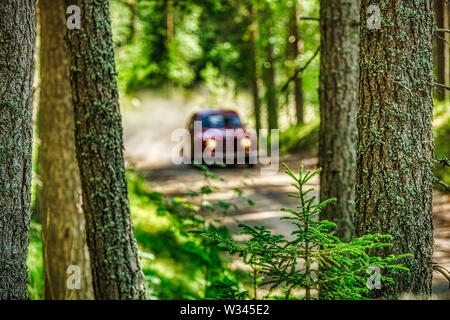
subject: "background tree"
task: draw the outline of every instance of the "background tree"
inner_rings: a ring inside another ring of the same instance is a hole
[[[263,79],[265,87],[265,99],[267,110],[267,123],[268,129],[278,129],[278,102],[277,89],[275,81],[275,64],[274,51],[273,44],[268,40],[265,45],[265,60],[263,68]]]
[[[320,15],[321,37],[320,84],[319,86],[320,112],[321,120],[319,138],[319,166],[322,170],[320,177],[320,197],[321,201],[334,198],[338,199],[324,208],[322,218],[336,223],[335,235],[345,242],[351,241],[353,234],[354,196],[356,156],[355,146],[356,142],[356,114],[358,103],[359,55],[359,0],[346,1],[335,0],[321,3]]]
[[[288,58],[295,63],[292,64],[298,68],[297,62],[302,49],[302,42],[300,30],[300,9],[298,1],[294,0],[291,6],[291,10],[289,22],[289,34],[288,39],[289,47],[287,51],[288,53]],[[296,120],[296,124],[303,124],[304,118],[304,105],[303,90],[302,79],[301,74],[293,79],[293,88],[295,107]]]
[[[44,266],[45,298],[61,300],[68,299],[93,299],[91,270],[89,264],[89,255],[86,243],[85,221],[82,208],[81,185],[75,151],[74,120],[69,73],[69,53],[66,48],[64,38],[66,31],[66,7],[63,0],[39,0],[40,32],[40,69],[39,130],[40,145],[39,156],[42,187],[40,191],[40,203],[42,212],[44,252]],[[81,288],[76,290],[67,288],[67,269],[71,264],[79,267],[81,271]]]
[[[275,23],[276,18],[275,15],[277,8],[276,4],[270,2],[262,1],[259,17],[259,24],[261,27],[261,45],[263,54],[262,58],[263,62],[262,67],[262,78],[264,86],[264,100],[266,105],[267,123],[267,129],[278,129],[278,93],[276,81],[276,55],[275,50],[276,46]]]
[[[251,73],[250,77],[253,103],[253,110],[255,121],[255,129],[257,134],[261,128],[261,107],[260,90],[258,80],[259,80],[258,65],[258,53],[257,49],[258,35],[258,28],[257,7],[254,5],[250,5],[249,8],[250,14],[252,18],[252,21],[249,27],[248,33],[248,43],[250,55],[250,67]]]
[[[410,253],[415,256],[403,260],[403,264],[410,269],[409,273],[391,273],[396,285],[382,284],[382,288],[373,294],[395,299],[405,292],[426,298],[431,295],[431,286],[432,274],[431,265],[433,242],[432,209],[433,163],[433,136],[432,129],[433,107],[433,79],[432,38],[434,27],[433,13],[430,1],[424,0],[408,2],[387,1],[382,8],[382,29],[369,30],[366,23],[368,18],[366,10],[372,1],[362,0],[361,7],[360,104],[357,121],[359,136],[357,152],[356,217],[356,235],[375,233],[389,234],[393,236],[393,247],[381,249],[380,253],[384,256],[391,254]]]
[[[66,40],[71,54],[71,62],[70,73],[73,101],[75,112],[75,134],[77,157],[80,171],[83,194],[83,208],[86,218],[87,240],[90,254],[94,292],[96,299],[145,299],[145,286],[138,255],[138,251],[131,221],[123,155],[123,143],[121,117],[119,108],[112,37],[109,14],[109,1],[66,1],[66,6],[76,4],[81,8],[81,29],[68,31]]]
[[[32,149],[32,121],[31,112],[33,63],[33,57],[35,41],[35,18],[36,12],[35,1],[31,0],[18,1],[14,0],[6,0],[1,2],[0,11],[0,178],[0,300],[7,299],[26,299],[28,278],[27,265],[28,234],[30,221]]]
[[[449,84],[449,63],[448,44],[446,44],[446,34],[442,33],[436,33],[436,35],[434,38],[434,52],[436,79],[438,83],[443,84]],[[433,6],[435,17],[435,21],[437,28],[445,29],[446,23],[448,13],[445,5],[443,0],[433,0]],[[447,91],[442,88],[437,88],[435,95],[438,101],[444,101],[448,95]]]

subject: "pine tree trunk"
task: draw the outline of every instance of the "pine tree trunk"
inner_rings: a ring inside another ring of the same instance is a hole
[[[446,60],[446,55],[448,61],[448,56],[446,54],[446,44],[442,38],[446,39],[446,34],[442,33],[437,33],[440,38],[434,36],[434,58],[436,77],[436,81],[441,84],[447,84],[448,64]],[[444,0],[434,0],[433,2],[435,18],[435,23],[438,28],[445,28]],[[445,101],[447,93],[445,89],[441,88],[437,88],[435,91],[435,96],[438,101]]]
[[[300,36],[299,27],[300,29],[299,9],[297,0],[295,0],[293,4],[290,20],[289,30],[290,28],[289,36],[288,40],[290,44],[289,57],[291,60],[295,60],[301,52],[302,41]],[[303,124],[304,120],[303,111],[304,107],[304,103],[302,87],[302,79],[301,74],[294,79],[293,84],[296,115],[296,124]]]
[[[133,40],[135,36],[136,31],[136,27],[137,9],[136,7],[137,5],[134,0],[132,0],[128,2],[128,4],[130,11],[131,15],[129,25],[129,34],[127,38],[127,44],[130,44]]]
[[[358,105],[359,71],[359,0],[346,1],[334,0],[321,3],[320,13],[321,29],[321,46],[320,83],[319,87],[321,123],[319,137],[319,165],[322,169],[320,180],[320,197],[321,201],[333,198],[338,199],[324,208],[322,218],[338,224],[333,233],[344,242],[352,241],[353,233],[354,195],[356,156],[356,114]]]
[[[265,95],[267,106],[268,129],[278,129],[278,121],[277,94],[275,84],[275,70],[273,52],[273,47],[271,43],[266,43],[266,62],[264,68]]]
[[[172,0],[166,0],[166,36],[167,48],[169,49],[171,43],[172,43],[174,35],[174,5]]]
[[[255,123],[255,127],[257,134],[261,128],[261,101],[259,95],[258,75],[257,60],[257,53],[256,44],[258,23],[257,22],[257,13],[256,8],[257,7],[253,6],[250,8],[253,22],[250,26],[250,30],[248,42],[250,54],[251,74],[251,78],[252,94],[254,110]]]
[[[109,13],[109,1],[105,0],[89,1],[67,0],[65,5],[76,4],[81,8],[81,30],[68,30],[67,41],[71,55],[70,73],[75,114],[75,133],[77,157],[80,170],[83,198],[83,208],[86,218],[87,240],[90,254],[95,299],[145,299],[145,286],[138,255],[138,251],[131,221],[123,155],[123,136],[117,88],[113,46]]]
[[[377,232],[393,235],[392,246],[375,252],[382,255],[410,253],[415,256],[398,261],[409,268],[410,272],[398,271],[389,273],[395,280],[395,286],[383,282],[381,290],[374,291],[374,296],[382,296],[386,298],[395,298],[404,293],[412,294],[426,298],[430,296],[432,275],[431,264],[433,244],[432,205],[433,170],[433,150],[434,146],[432,128],[433,106],[433,79],[432,38],[434,25],[431,1],[425,0],[400,2],[391,0],[385,2],[381,12],[383,18],[380,30],[368,30],[367,23],[366,8],[373,2],[369,0],[362,0],[361,6],[360,103],[357,121],[358,131],[356,201],[356,213],[355,222],[357,236]]]
[[[444,59],[445,63],[444,70],[445,80],[445,84],[450,86],[450,33],[446,32],[448,33],[442,34],[443,38],[447,41],[444,45]],[[450,3],[446,2],[445,4],[444,2],[444,18],[445,28],[450,30]],[[450,91],[446,89],[445,95],[446,93],[446,100],[450,100]]]
[[[39,0],[39,11],[41,30],[40,75],[41,81],[39,115],[39,135],[41,143],[39,153],[42,186],[41,193],[41,204],[43,218],[44,268],[45,298],[61,300],[74,299],[93,299],[92,281],[88,250],[86,242],[85,221],[82,210],[81,185],[75,151],[74,120],[69,73],[69,58],[64,39],[66,31],[66,8],[64,0]],[[80,288],[68,288],[67,283],[68,276],[67,270],[72,264],[80,268]]]
[[[34,0],[3,0],[0,6],[0,300],[7,299],[24,299],[28,298],[27,289],[28,274],[27,269],[27,258],[29,235],[32,164],[32,119],[31,114],[33,59],[35,40],[35,21],[36,9]]]

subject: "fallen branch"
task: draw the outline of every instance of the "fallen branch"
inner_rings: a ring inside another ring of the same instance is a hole
[[[432,267],[433,270],[439,273],[440,273],[448,280],[449,284],[449,289],[450,287],[450,272],[445,268],[441,266],[436,263],[433,262]]]
[[[450,33],[450,29],[437,29],[434,31],[439,32]]]
[[[300,73],[302,73],[316,57],[320,51],[321,47],[319,46],[316,50],[312,57],[308,60],[304,66],[296,70],[296,71],[293,76],[289,78],[285,84],[283,86],[281,90],[282,92],[286,90],[288,87],[290,82],[296,79]]]

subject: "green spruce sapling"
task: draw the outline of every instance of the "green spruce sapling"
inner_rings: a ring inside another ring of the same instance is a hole
[[[253,298],[257,298],[258,275],[262,275],[265,279],[261,284],[269,286],[269,293],[278,288],[284,289],[286,299],[297,298],[309,300],[317,298],[319,289],[323,290],[320,299],[366,299],[370,297],[369,291],[376,288],[370,285],[368,272],[390,268],[408,271],[408,269],[393,262],[410,255],[389,256],[384,258],[370,255],[373,249],[389,246],[385,241],[391,239],[391,236],[378,234],[366,235],[355,239],[349,243],[344,243],[330,233],[336,224],[326,220],[320,220],[319,216],[322,210],[327,204],[336,199],[329,199],[321,203],[316,203],[316,197],[310,195],[312,188],[306,189],[306,185],[310,179],[320,172],[320,169],[303,174],[303,166],[300,166],[298,177],[289,169],[287,165],[283,164],[285,171],[294,181],[293,186],[297,189],[297,193],[288,195],[299,200],[296,209],[283,208],[290,215],[280,218],[294,224],[297,229],[292,233],[294,240],[288,240],[282,235],[274,235],[264,226],[251,227],[241,223],[242,233],[251,237],[243,245],[230,238],[226,238],[215,232],[204,233],[203,235],[217,243],[219,247],[224,249],[243,258],[244,263],[250,266],[254,272],[252,280]],[[376,274],[381,282],[392,282],[393,279],[381,274]],[[303,292],[300,296],[292,292]]]

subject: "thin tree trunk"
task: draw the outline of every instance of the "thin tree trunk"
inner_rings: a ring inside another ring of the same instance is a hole
[[[35,40],[35,21],[36,9],[34,0],[2,0],[0,7],[0,300],[7,299],[24,299],[28,298],[27,289],[28,274],[27,269],[27,254],[28,250],[31,194],[32,159],[32,93],[33,59]]]
[[[335,235],[346,243],[352,240],[353,233],[354,197],[356,154],[356,115],[358,104],[359,72],[359,0],[343,2],[339,0],[321,2],[320,14],[321,28],[321,44],[320,83],[319,87],[321,120],[319,138],[319,165],[322,169],[320,180],[320,197],[321,201],[333,198],[338,199],[324,208],[322,218],[336,223]]]
[[[369,30],[366,25],[366,8],[373,2],[369,0],[361,0],[361,53],[360,104],[357,123],[358,130],[356,202],[356,213],[355,222],[357,236],[372,233],[391,234],[393,246],[377,250],[380,255],[411,253],[413,257],[398,261],[409,268],[411,272],[393,271],[386,272],[396,281],[394,285],[383,282],[381,290],[374,291],[374,296],[382,296],[386,298],[396,298],[405,293],[427,298],[431,296],[433,234],[432,217],[433,157],[434,140],[432,130],[433,106],[433,79],[432,38],[434,25],[431,1],[425,0],[401,2],[392,0],[385,1],[382,11],[383,16],[381,30]]]
[[[444,52],[445,56],[445,83],[450,86],[450,33],[446,33],[444,36],[447,42],[444,44],[445,50]],[[444,9],[446,29],[450,29],[450,3],[446,1]],[[450,101],[450,91],[446,90],[446,99]]]
[[[290,32],[289,33],[288,41],[290,45],[289,56],[290,59],[293,60],[297,59],[301,52],[302,42],[299,30],[300,26],[300,13],[299,6],[297,0],[295,0],[293,4],[289,27]],[[293,84],[296,115],[296,124],[303,124],[304,120],[304,103],[302,87],[302,79],[301,74],[294,79]]]
[[[446,60],[446,55],[448,61],[448,56],[446,54],[446,50],[447,50],[445,42],[440,38],[434,37],[434,59],[436,76],[437,82],[443,84],[447,84],[448,64]],[[435,21],[437,28],[445,28],[444,0],[433,0],[433,4],[435,17]],[[445,101],[447,93],[445,89],[439,88],[435,91],[436,100],[440,101]],[[443,33],[442,36],[444,38],[447,36]]]
[[[130,0],[129,2],[129,6],[131,14],[129,25],[129,35],[127,41],[127,43],[131,43],[132,42],[135,35],[135,28],[137,12],[136,3],[134,0]]]
[[[166,0],[166,34],[167,40],[166,38],[167,44],[168,49],[173,40],[174,34],[174,10],[173,1],[171,0]]]
[[[265,95],[267,106],[268,129],[278,129],[278,119],[277,94],[275,84],[275,70],[273,52],[273,45],[269,41],[266,45],[266,60],[264,68]]]
[[[41,26],[40,67],[41,89],[40,87],[39,126],[40,148],[39,157],[41,172],[42,189],[40,195],[43,219],[44,267],[45,298],[61,300],[72,299],[93,299],[92,281],[88,250],[86,243],[85,222],[82,209],[81,185],[75,151],[74,120],[69,73],[69,53],[66,49],[64,38],[66,31],[66,8],[64,0],[39,0],[39,13]],[[80,271],[80,288],[68,288],[67,283],[68,276],[67,270],[70,265],[76,265]]]
[[[256,43],[258,35],[258,30],[257,11],[255,6],[252,6],[250,10],[253,18],[253,22],[250,26],[250,30],[248,42],[250,54],[251,74],[251,80],[253,103],[254,109],[255,127],[257,134],[261,128],[261,101],[259,96],[259,92],[257,60],[257,54]]]
[[[303,82],[301,77],[297,77],[294,81],[294,94],[296,110],[296,118],[297,124],[303,124],[304,122],[304,107],[303,90],[302,92],[303,86]]]
[[[105,0],[89,1],[67,0],[66,5],[75,4],[80,7],[82,16],[81,29],[69,31],[66,38],[71,54],[71,80],[73,101],[75,112],[75,133],[77,157],[80,170],[83,195],[83,209],[86,217],[87,239],[90,255],[95,299],[145,299],[145,286],[131,220],[123,155],[123,136],[117,89],[113,46],[109,12],[109,1]]]

